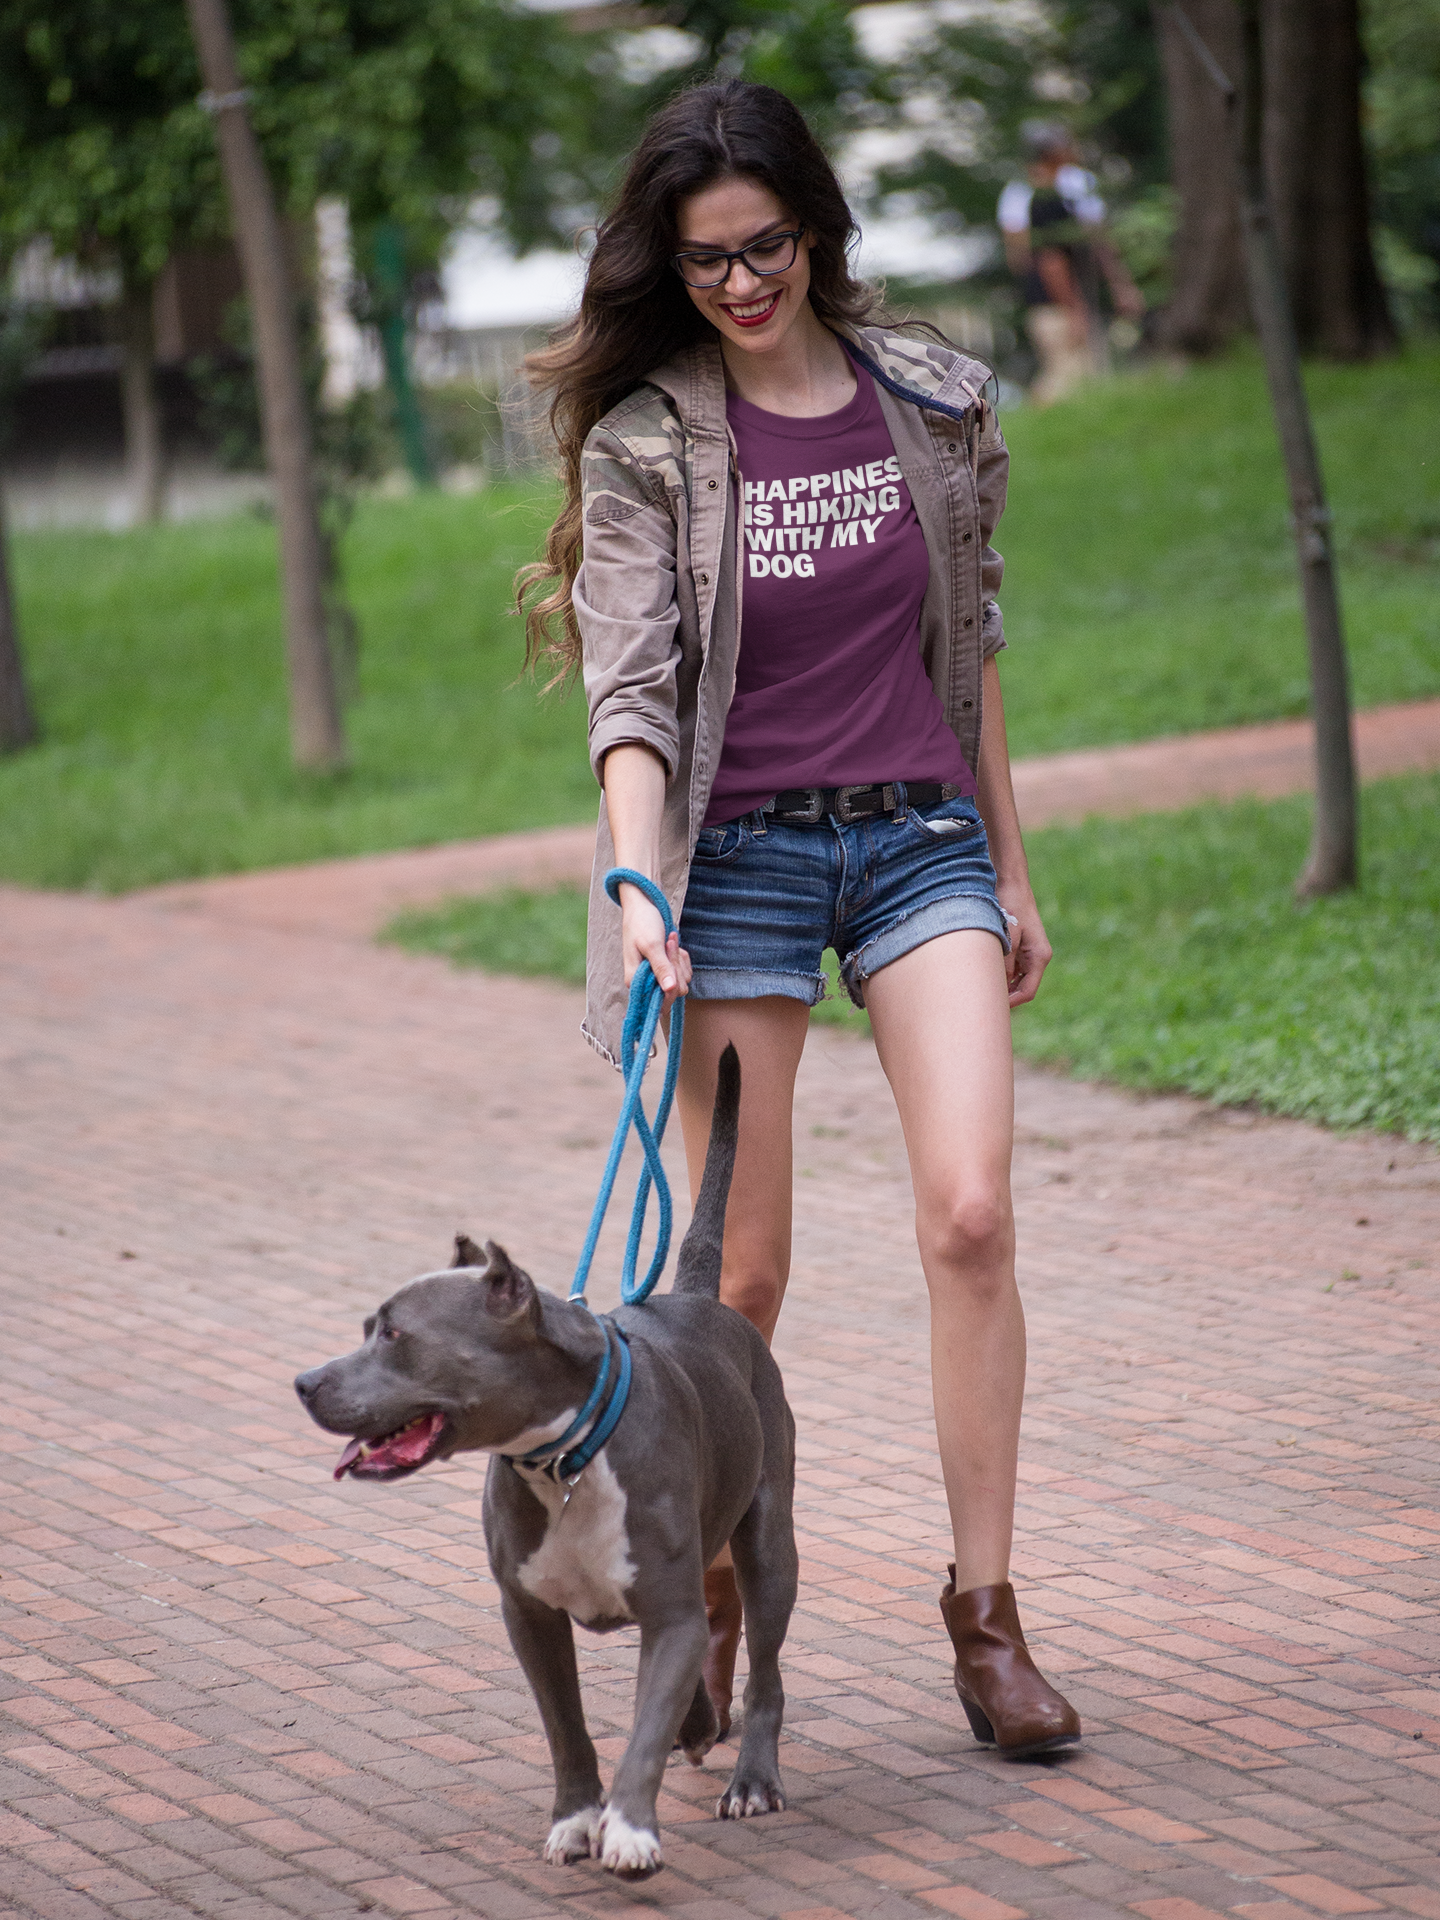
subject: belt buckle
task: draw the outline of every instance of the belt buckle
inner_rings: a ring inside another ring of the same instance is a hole
[[[817,823],[821,819],[824,812],[825,790],[817,787],[803,790],[808,796],[808,804],[804,810],[788,810],[786,815],[789,819],[811,824]]]
[[[894,793],[892,787],[883,787],[873,782],[836,788],[835,811],[842,824],[849,824],[859,819],[871,818],[877,811],[883,812],[894,808]],[[874,794],[879,792],[881,804],[878,808],[869,808],[864,813],[856,814],[851,809],[851,797],[860,794]]]

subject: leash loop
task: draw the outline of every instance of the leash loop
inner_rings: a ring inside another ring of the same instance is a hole
[[[664,994],[647,960],[641,960],[632,982],[622,1034],[621,1063],[626,1092],[569,1297],[583,1302],[592,1262],[630,1128],[635,1126],[645,1157],[637,1183],[621,1276],[621,1297],[624,1305],[640,1304],[654,1290],[668,1258],[673,1214],[671,1191],[658,1151],[673,1103],[683,1038],[684,998],[673,1002],[664,1078],[652,1128],[641,1103],[641,1086],[663,1008]],[[649,878],[630,868],[614,868],[605,876],[605,891],[618,906],[621,884],[637,886],[661,914],[667,940],[676,927],[665,895]],[[652,1183],[658,1200],[657,1243],[645,1278],[637,1283],[636,1270]]]

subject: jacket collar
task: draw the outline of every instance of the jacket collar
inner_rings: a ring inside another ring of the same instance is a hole
[[[962,423],[971,409],[995,398],[995,378],[987,366],[952,348],[924,339],[917,340],[880,326],[854,327],[838,324],[834,330],[852,359],[897,398]],[[723,362],[717,339],[690,344],[647,375],[647,382],[671,398],[688,433],[697,438],[727,439]]]

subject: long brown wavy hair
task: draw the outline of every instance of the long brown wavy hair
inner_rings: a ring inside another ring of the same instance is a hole
[[[880,303],[877,292],[851,275],[847,248],[859,232],[831,163],[792,101],[772,87],[736,80],[698,83],[674,96],[650,121],[635,152],[613,209],[598,227],[578,315],[525,363],[532,382],[552,391],[550,418],[561,456],[564,503],[546,539],[543,559],[519,570],[515,599],[526,620],[526,665],[552,665],[551,685],[569,679],[580,665],[581,641],[570,596],[582,553],[581,456],[585,440],[598,421],[679,349],[714,332],[670,264],[678,244],[678,210],[683,200],[727,178],[751,178],[769,189],[810,236],[810,303],[821,320],[853,324],[867,319]]]

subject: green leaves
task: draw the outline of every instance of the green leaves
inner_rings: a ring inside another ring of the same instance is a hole
[[[590,201],[613,148],[605,133],[609,81],[594,52],[561,18],[524,12],[502,0],[240,0],[233,13],[254,124],[285,201],[302,218],[322,192],[347,198],[358,225],[397,219],[433,259],[456,212],[479,193],[494,197],[512,237],[521,246],[556,235],[568,220],[559,211]],[[114,258],[132,282],[154,278],[172,251],[222,235],[226,218],[212,127],[196,103],[200,82],[183,8],[174,0],[13,0],[0,14],[0,255],[46,233],[58,252]]]

